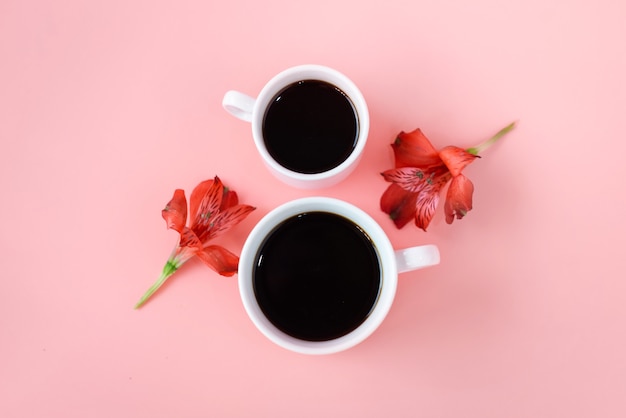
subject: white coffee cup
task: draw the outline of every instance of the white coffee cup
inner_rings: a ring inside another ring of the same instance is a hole
[[[243,247],[239,262],[238,281],[240,294],[245,310],[254,324],[267,338],[285,349],[304,354],[329,354],[348,349],[363,341],[374,332],[383,321],[392,306],[397,286],[398,273],[410,271],[436,265],[441,261],[438,249],[435,245],[425,245],[398,250],[394,250],[385,232],[367,213],[351,204],[337,199],[324,197],[307,197],[288,202],[274,209],[261,219],[249,235]],[[354,329],[346,334],[332,339],[321,341],[312,341],[295,337],[279,329],[265,314],[257,298],[255,287],[255,276],[260,259],[260,252],[266,242],[279,225],[302,214],[309,214],[315,212],[324,212],[338,215],[349,220],[361,230],[368,238],[375,250],[378,261],[380,279],[377,297],[364,321]]]
[[[225,94],[222,104],[227,111],[238,118],[251,123],[254,142],[265,164],[276,177],[289,185],[300,188],[307,189],[323,188],[331,186],[346,178],[356,167],[365,146],[369,131],[369,114],[365,99],[355,84],[343,74],[329,67],[318,65],[302,65],[287,69],[273,77],[262,89],[256,99],[238,91],[231,90]],[[263,134],[263,126],[266,112],[278,94],[289,86],[299,82],[315,80],[331,84],[344,93],[353,106],[357,123],[357,131],[354,147],[351,152],[340,164],[321,172],[311,173],[300,172],[286,167],[273,158],[266,145]]]

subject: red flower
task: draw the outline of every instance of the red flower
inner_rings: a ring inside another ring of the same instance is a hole
[[[188,260],[195,256],[222,276],[232,276],[237,270],[239,260],[238,256],[218,245],[208,245],[209,241],[225,232],[240,222],[255,208],[251,206],[238,204],[237,194],[223,185],[217,176],[212,180],[206,180],[197,185],[190,197],[190,212],[193,219],[190,226],[186,227],[187,215],[187,204],[184,191],[180,189],[176,190],[171,200],[162,211],[162,215],[166,222],[168,228],[176,230],[180,235],[179,243],[174,249],[164,267],[161,275],[157,281],[144,295],[134,308],[142,306],[162,284],[178,270]]]
[[[392,145],[395,159],[395,168],[381,173],[385,180],[392,183],[382,195],[380,204],[383,211],[388,214],[398,228],[403,228],[413,217],[417,226],[425,231],[428,227],[438,205],[442,188],[451,180],[447,193],[444,208],[447,223],[451,224],[455,218],[462,219],[472,208],[472,196],[474,187],[470,180],[462,174],[462,170],[478,157],[478,153],[491,145],[516,125],[510,124],[484,143],[476,147],[465,150],[454,146],[449,146],[437,151],[419,128],[409,133],[401,132]]]

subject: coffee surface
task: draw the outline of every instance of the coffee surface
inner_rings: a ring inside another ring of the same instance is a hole
[[[265,240],[256,256],[253,282],[256,299],[265,315],[277,328],[296,338],[312,341],[321,341],[334,339],[346,334],[358,327],[368,316],[377,300],[380,287],[380,269],[377,252],[369,238],[354,222],[335,214],[324,212],[308,212],[289,218],[274,229]]]
[[[282,166],[293,171],[309,174],[327,171],[339,165],[348,158],[356,145],[358,134],[358,116],[350,99],[334,85],[318,80],[304,80],[289,85],[275,96],[266,111],[263,123],[263,135],[266,148],[272,157]]]

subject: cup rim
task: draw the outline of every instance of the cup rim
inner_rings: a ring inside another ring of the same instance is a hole
[[[278,73],[266,83],[257,97],[253,109],[251,123],[255,145],[263,160],[269,167],[283,177],[289,178],[297,182],[314,182],[339,176],[359,160],[366,144],[369,133],[369,111],[365,99],[360,90],[349,78],[339,71],[327,66],[315,64],[306,64],[291,67]],[[359,125],[359,133],[356,145],[348,157],[339,165],[329,170],[318,173],[303,173],[291,170],[281,165],[270,155],[263,141],[262,126],[265,111],[270,100],[283,88],[297,81],[308,79],[325,81],[337,86],[349,96],[355,108]]]
[[[394,300],[397,287],[397,270],[394,250],[387,236],[378,223],[369,215],[359,208],[347,202],[333,198],[315,196],[292,200],[277,207],[264,216],[255,226],[244,243],[240,258],[238,274],[238,284],[241,299],[248,316],[263,335],[276,344],[286,349],[303,354],[329,354],[339,352],[355,346],[371,335],[382,323],[389,311]],[[275,327],[263,314],[256,300],[252,283],[253,265],[259,247],[267,235],[282,221],[298,214],[313,211],[322,211],[334,213],[346,217],[363,229],[370,237],[378,253],[381,270],[381,284],[379,296],[369,316],[356,329],[345,335],[335,339],[324,341],[310,341],[294,338]]]

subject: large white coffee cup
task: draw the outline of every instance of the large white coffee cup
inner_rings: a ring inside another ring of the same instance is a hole
[[[228,91],[225,95],[222,103],[225,110],[240,119],[251,123],[253,140],[264,163],[275,176],[287,184],[295,187],[307,189],[325,188],[334,185],[347,177],[356,167],[365,146],[369,131],[369,115],[367,106],[364,98],[357,86],[347,77],[338,71],[328,67],[319,65],[302,65],[287,69],[273,77],[262,89],[256,98],[234,90]],[[300,172],[292,167],[288,168],[275,159],[269,151],[264,136],[264,122],[266,113],[278,95],[289,86],[304,81],[320,81],[334,86],[342,92],[352,104],[357,125],[357,132],[352,150],[348,156],[341,159],[339,165],[321,172],[310,173]]]
[[[291,201],[274,209],[259,221],[246,240],[240,256],[238,278],[240,294],[245,310],[254,324],[267,338],[285,349],[304,354],[328,354],[348,349],[363,341],[374,332],[383,321],[392,306],[397,286],[398,273],[410,271],[436,265],[440,260],[439,251],[435,245],[425,245],[398,250],[394,249],[385,233],[375,220],[362,210],[344,201],[325,197],[309,197]],[[376,252],[380,274],[378,296],[365,320],[353,330],[344,335],[326,341],[312,341],[294,337],[281,330],[265,315],[255,292],[255,274],[259,260],[259,253],[264,244],[277,228],[286,221],[302,214],[316,213],[317,212],[336,214],[352,222],[369,238]]]

